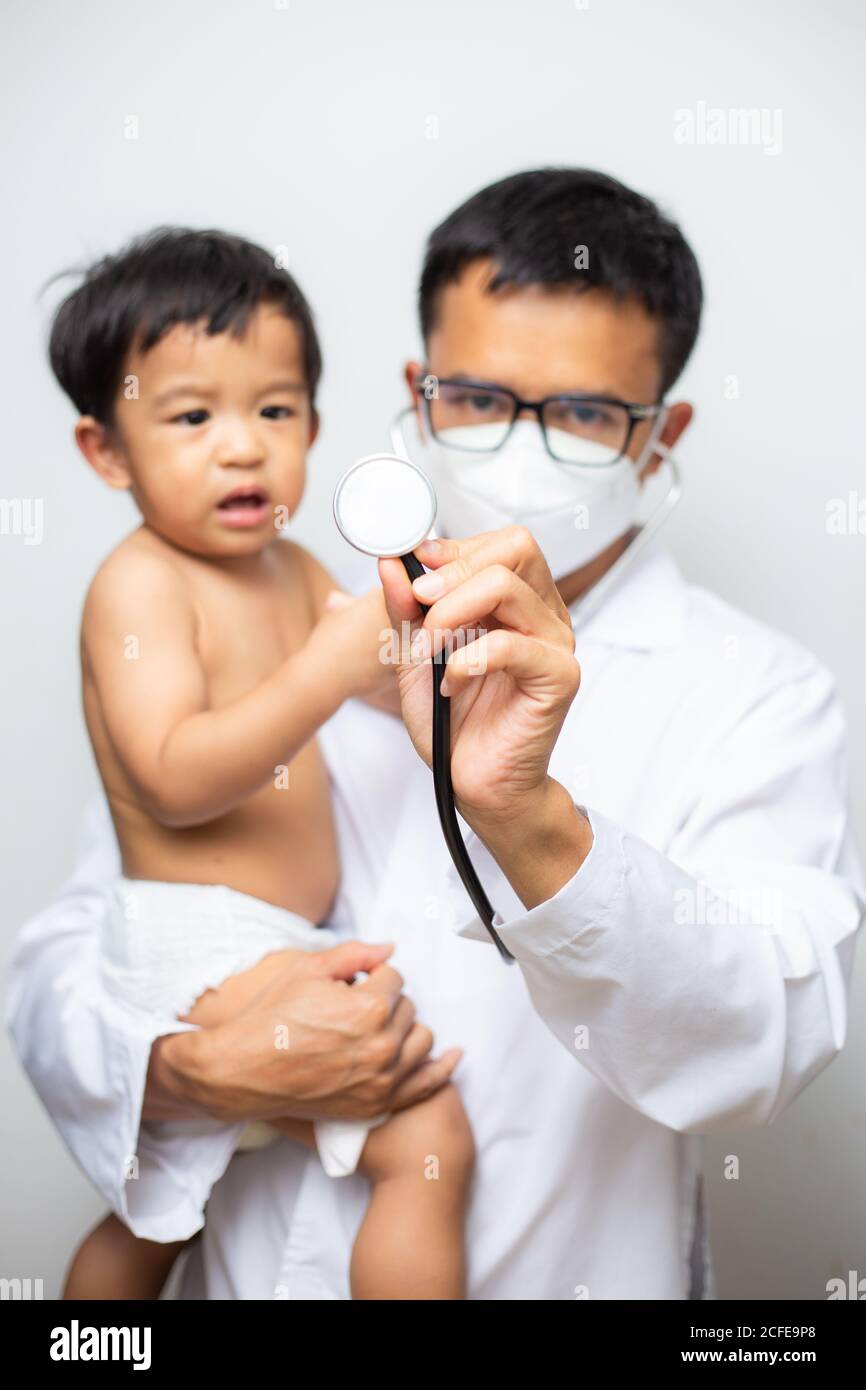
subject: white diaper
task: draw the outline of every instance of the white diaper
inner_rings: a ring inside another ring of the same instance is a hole
[[[107,889],[108,911],[104,914],[100,940],[103,981],[112,995],[147,1013],[185,1015],[205,990],[218,987],[224,980],[251,967],[269,953],[288,948],[320,952],[335,943],[335,934],[292,912],[224,886],[119,878]],[[317,1121],[313,1127],[323,1170],[333,1178],[354,1172],[370,1129],[388,1119],[385,1114],[369,1121]],[[237,1147],[256,1148],[279,1137],[278,1132],[262,1122],[248,1126]]]

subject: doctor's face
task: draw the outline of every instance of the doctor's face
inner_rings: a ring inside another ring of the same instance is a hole
[[[568,287],[506,287],[491,293],[485,289],[496,267],[488,260],[478,260],[467,266],[459,279],[445,287],[438,298],[436,322],[427,342],[427,363],[408,362],[405,375],[417,407],[416,379],[428,372],[440,380],[457,377],[505,387],[522,399],[534,401],[559,394],[592,393],[633,404],[656,405],[661,395],[660,325],[635,297],[617,302],[608,290],[592,289],[578,293]],[[671,448],[690,421],[692,410],[688,404],[674,404],[660,438]],[[635,459],[644,446],[654,423],[650,419],[636,422],[628,442],[627,453]],[[644,476],[658,466],[658,455]]]
[[[609,291],[595,288],[577,293],[570,287],[505,287],[492,294],[486,289],[495,266],[482,258],[467,266],[460,278],[440,291],[435,322],[427,343],[427,363],[408,362],[405,373],[417,412],[421,409],[416,381],[429,373],[441,383],[452,377],[505,388],[521,399],[537,402],[547,397],[574,394],[601,396],[632,405],[657,406],[661,392],[660,326],[636,297],[617,301]],[[595,438],[617,456],[622,449],[634,460],[642,453],[655,423],[654,419],[637,419],[630,427],[628,413],[619,407],[568,404],[561,418],[573,435]],[[563,601],[568,605],[607,571],[627,546],[630,532],[626,531],[593,557],[556,581]],[[491,420],[491,408],[507,421],[514,408],[507,398],[459,392],[461,424],[472,424],[465,412],[479,411],[478,424]],[[658,438],[671,449],[692,418],[692,406],[682,403],[668,404],[668,416]],[[642,463],[641,483],[659,466],[662,456],[656,453]]]

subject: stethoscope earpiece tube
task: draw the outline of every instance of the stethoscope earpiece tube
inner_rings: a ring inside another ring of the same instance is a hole
[[[494,911],[486,895],[470,859],[457,821],[451,773],[451,745],[450,700],[440,689],[448,654],[447,647],[432,656],[433,676],[432,767],[436,803],[443,835],[454,865],[479,916],[504,961],[512,964],[515,958],[504,944],[493,926]],[[427,572],[413,552],[400,556],[410,580],[414,580]],[[425,612],[429,606],[418,602]]]

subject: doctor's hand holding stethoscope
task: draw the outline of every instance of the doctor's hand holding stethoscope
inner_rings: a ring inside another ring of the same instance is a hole
[[[434,668],[429,658],[453,634],[463,632],[474,639],[464,644],[455,642],[445,670],[444,691],[451,698],[451,773],[457,809],[494,856],[528,910],[551,897],[576,873],[592,845],[592,831],[565,788],[548,775],[548,763],[566,714],[581,681],[571,620],[539,547],[527,529],[516,525],[463,540],[423,541],[414,552],[430,572],[411,583],[399,558],[380,559],[379,571],[393,628],[402,633],[411,624],[411,648],[396,665],[403,719],[418,754],[432,765],[430,710]],[[417,600],[431,606],[424,613]]]

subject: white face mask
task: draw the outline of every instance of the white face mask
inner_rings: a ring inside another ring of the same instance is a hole
[[[438,494],[436,529],[442,536],[460,538],[518,522],[532,532],[556,580],[587,564],[636,523],[639,509],[641,471],[649,460],[668,411],[663,409],[638,460],[626,457],[608,465],[610,450],[586,440],[581,447],[598,455],[598,463],[559,463],[548,455],[537,421],[518,419],[506,444],[497,450],[484,450],[485,443],[500,432],[500,426],[487,424],[452,428],[433,438],[419,432],[418,462],[428,471]],[[560,436],[564,452],[574,441],[567,433],[551,430],[547,432],[554,449]],[[451,448],[439,440],[472,445],[474,452]]]

